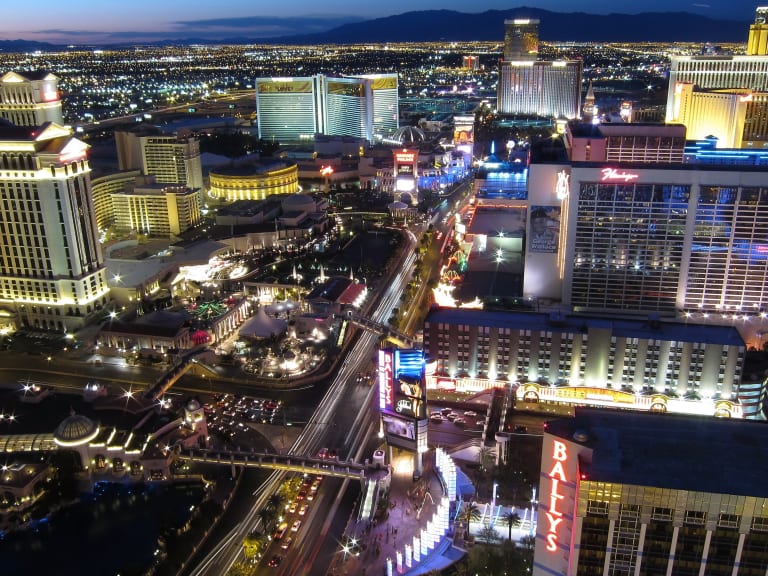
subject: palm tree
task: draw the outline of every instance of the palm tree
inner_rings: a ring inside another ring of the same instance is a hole
[[[275,511],[279,510],[280,507],[283,501],[283,497],[278,493],[274,493],[269,497],[267,501],[267,505]]]
[[[475,520],[476,521],[480,519],[480,512],[478,506],[473,502],[467,502],[462,515],[467,525],[467,529],[465,538],[471,534],[470,529],[471,521]]]
[[[477,456],[477,463],[479,464],[481,472],[485,472],[487,470],[488,466],[493,464],[493,460],[495,456],[495,453],[493,448],[484,445],[479,448]]]
[[[521,523],[521,519],[519,515],[511,510],[506,512],[500,517],[500,521],[508,527],[508,540],[511,540],[511,532],[513,527],[519,527]]]
[[[277,515],[276,514],[275,510],[268,507],[264,507],[259,511],[258,515],[262,523],[263,528],[265,532],[269,531],[270,527]]]

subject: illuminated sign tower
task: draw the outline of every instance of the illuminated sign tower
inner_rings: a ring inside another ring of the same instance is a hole
[[[416,474],[420,475],[422,469],[421,454],[428,450],[427,439],[427,423],[425,369],[425,358],[423,350],[411,349],[383,349],[379,351],[378,366],[379,406],[384,434],[388,445],[401,448],[414,453]]]

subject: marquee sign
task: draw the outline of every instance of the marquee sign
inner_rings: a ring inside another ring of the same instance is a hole
[[[401,163],[407,163],[411,164],[415,161],[417,154],[416,152],[403,151],[401,152],[395,152],[395,158],[396,162]]]
[[[379,365],[378,369],[379,375],[379,409],[383,410],[391,407],[394,401],[392,355],[384,350],[379,350]]]

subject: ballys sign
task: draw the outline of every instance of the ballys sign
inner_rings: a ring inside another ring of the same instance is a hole
[[[559,441],[554,441],[552,461],[548,476],[550,483],[549,502],[545,504],[545,513],[547,529],[545,534],[546,550],[553,552],[557,551],[559,540],[562,534],[562,524],[564,520],[565,500],[564,488],[568,480],[566,472],[568,456],[567,445]]]

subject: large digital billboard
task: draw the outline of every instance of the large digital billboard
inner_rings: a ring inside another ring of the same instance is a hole
[[[530,225],[528,241],[528,252],[549,253],[557,253],[559,244],[561,209],[556,206],[532,206],[530,214]]]
[[[425,358],[423,350],[411,349],[385,349],[379,351],[378,366],[379,404],[385,435],[388,443],[411,450],[416,451],[420,445],[425,444],[427,416],[426,403],[426,389],[424,376]]]

